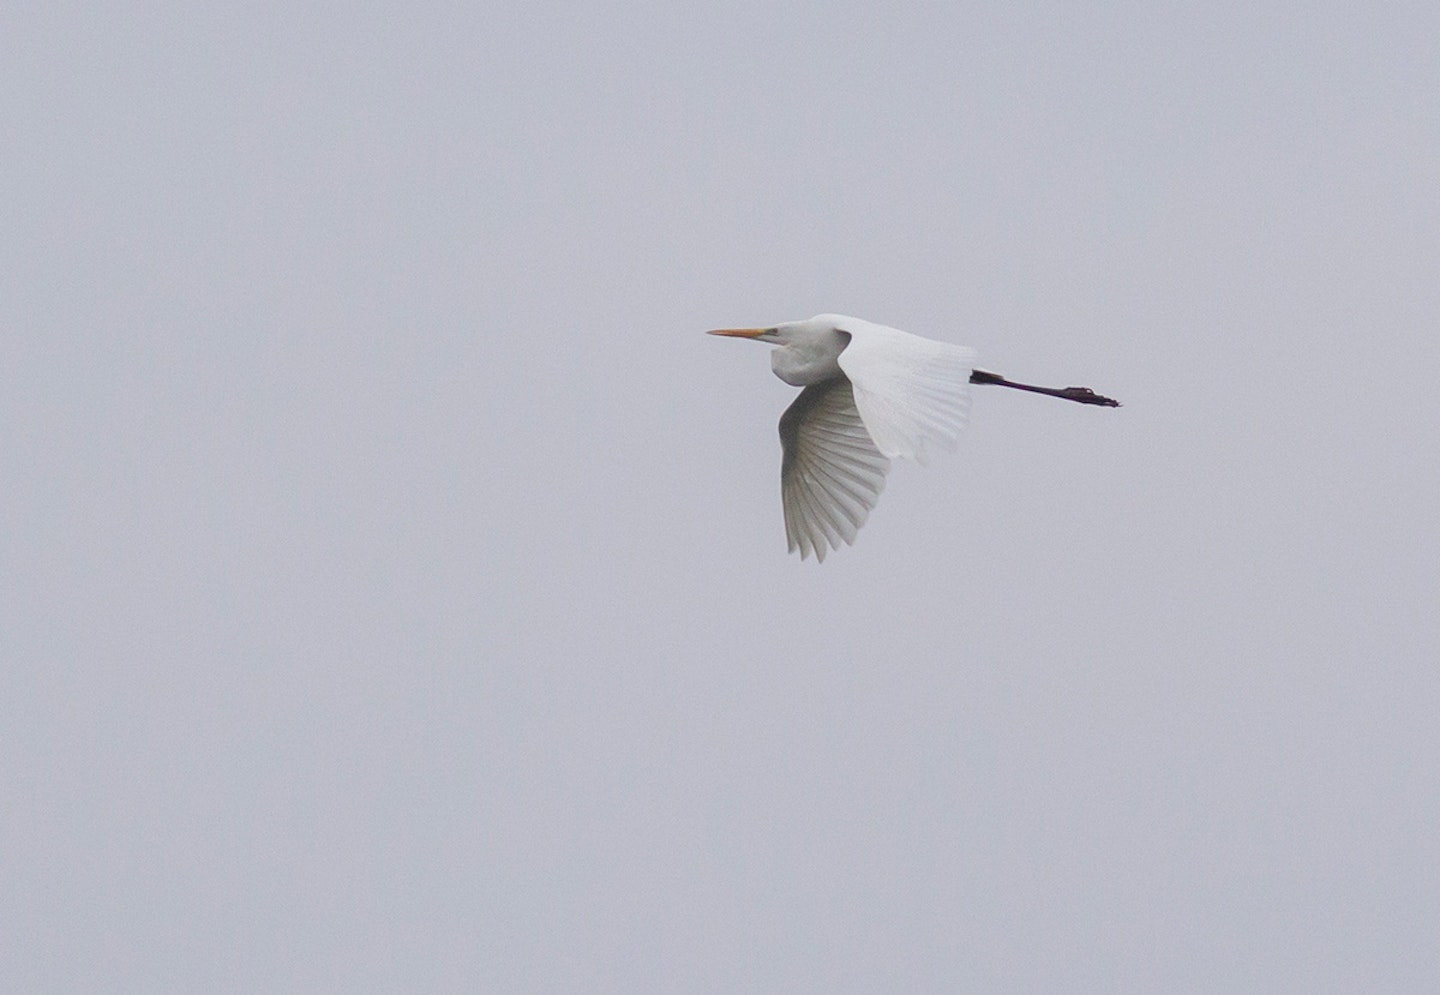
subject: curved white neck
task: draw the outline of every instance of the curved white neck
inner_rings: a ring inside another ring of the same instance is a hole
[[[850,336],[837,330],[830,330],[828,334],[790,342],[775,348],[771,355],[772,369],[776,376],[792,386],[805,386],[843,375],[838,363],[838,356],[848,343]]]

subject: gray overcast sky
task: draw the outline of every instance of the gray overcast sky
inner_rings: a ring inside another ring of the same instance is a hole
[[[1440,989],[1440,17],[1433,4],[734,4],[17,4],[0,15],[0,905],[0,986],[9,991],[1412,991]],[[784,554],[776,422],[794,392],[770,375],[765,348],[701,335],[709,327],[772,323],[836,310],[977,348],[986,367],[1032,383],[1087,384],[1126,403],[1114,412],[982,387],[958,454],[898,468],[859,543],[818,565]]]

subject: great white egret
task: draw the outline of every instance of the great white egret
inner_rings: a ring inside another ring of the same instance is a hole
[[[909,458],[925,463],[927,445],[936,444],[952,449],[969,416],[970,384],[991,384],[1039,393],[1087,404],[1115,407],[1120,403],[1084,387],[1050,388],[1018,383],[973,367],[974,351],[848,316],[826,314],[765,328],[716,329],[707,334],[751,339],[777,346],[771,354],[773,372],[786,383],[805,388],[781,417],[779,428],[782,446],[782,500],[789,551],[799,550],[803,560],[813,552],[822,563],[829,548],[852,543],[883,488],[891,458]]]

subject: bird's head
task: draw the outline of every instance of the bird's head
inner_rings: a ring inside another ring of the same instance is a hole
[[[846,321],[854,321],[840,315],[822,314],[808,319],[781,323],[775,326],[763,328],[741,328],[712,330],[707,334],[730,337],[745,338],[780,346],[812,343],[818,341],[829,343],[835,341],[835,336],[844,332]]]
[[[851,337],[840,328],[834,315],[821,315],[807,320],[787,322],[765,328],[719,329],[708,332],[713,335],[751,339],[778,347],[771,355],[772,369],[779,378],[794,386],[803,386],[840,375],[837,358]]]

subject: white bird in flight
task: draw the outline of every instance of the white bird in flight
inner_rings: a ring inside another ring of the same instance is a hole
[[[717,329],[707,334],[751,339],[776,346],[771,355],[773,373],[788,384],[804,388],[779,420],[782,449],[782,501],[789,550],[823,561],[829,548],[853,543],[883,488],[891,459],[904,457],[924,463],[931,443],[952,449],[970,414],[970,384],[993,384],[1113,408],[1120,403],[1084,387],[1050,388],[1017,383],[973,367],[974,351],[852,317],[826,314],[765,328]]]

